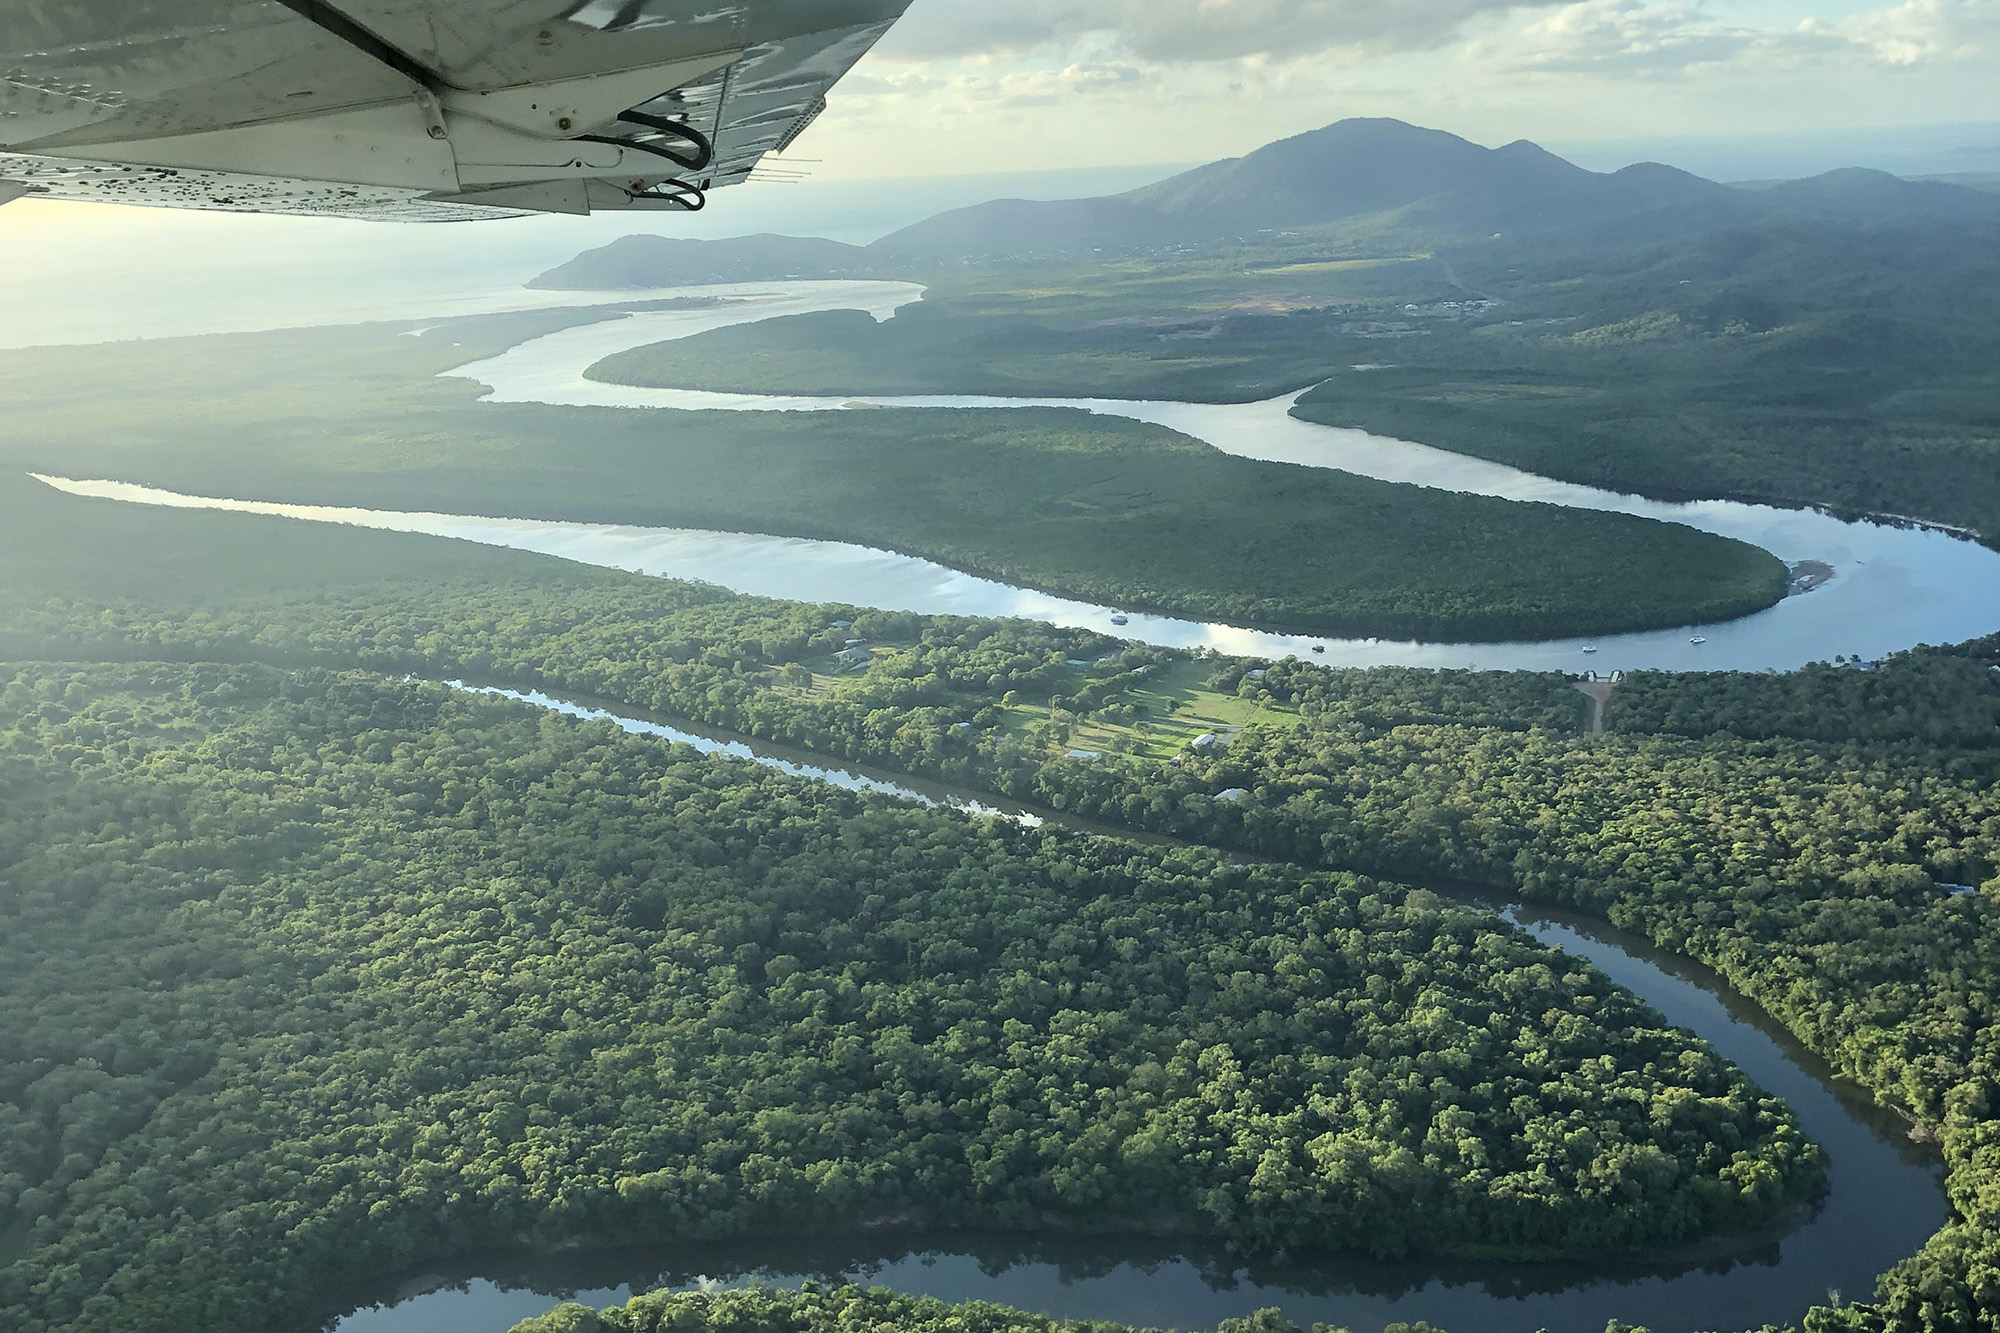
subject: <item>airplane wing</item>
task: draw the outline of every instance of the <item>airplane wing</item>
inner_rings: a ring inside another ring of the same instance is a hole
[[[466,220],[540,212],[583,214],[606,209],[700,209],[710,189],[743,182],[766,154],[786,150],[824,108],[827,93],[907,9],[912,0],[0,0],[0,204],[20,197],[411,221]]]

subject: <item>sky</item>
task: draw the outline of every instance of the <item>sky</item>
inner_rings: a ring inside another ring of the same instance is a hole
[[[1568,143],[2000,122],[2000,0],[1696,0],[1581,0],[1577,3],[1515,3],[1499,0],[920,0],[844,89],[809,149],[835,170],[858,174],[1017,169],[1027,160],[1055,166],[1208,160],[1350,116],[1393,116],[1493,145],[1519,138]],[[1961,146],[1993,150],[1965,170],[2000,170],[2000,132]]]
[[[636,230],[709,237],[782,230],[862,243],[938,211],[998,196],[1056,198],[1115,192],[1350,116],[1391,116],[1495,145],[1527,137],[1598,171],[1658,159],[1722,180],[1771,179],[1861,164],[1911,174],[2000,171],[2000,0],[1530,0],[915,0],[907,16],[833,94],[829,111],[784,160],[808,181],[718,191],[707,213],[529,219],[444,228],[120,209],[25,200],[0,208],[0,347],[467,310],[518,303],[518,284],[579,252]]]

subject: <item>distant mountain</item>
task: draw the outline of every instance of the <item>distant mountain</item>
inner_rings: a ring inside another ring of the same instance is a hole
[[[1915,180],[1939,182],[1956,185],[1986,193],[2000,193],[2000,173],[1990,172],[1971,172],[1907,178]]]
[[[1124,196],[1169,216],[1191,220],[1204,232],[1242,226],[1251,221],[1270,227],[1322,223],[1399,208],[1487,179],[1496,153],[1453,135],[1385,119],[1354,119],[1268,145],[1245,157],[1211,164]],[[1578,171],[1543,153],[1549,163]]]
[[[1963,185],[1933,180],[1907,180],[1879,170],[1849,168],[1771,186],[1755,197],[1767,208],[1868,223],[1915,216],[1975,217],[2000,217],[2000,196]]]
[[[561,288],[628,288],[793,277],[903,276],[911,265],[993,256],[1116,253],[1347,222],[1414,246],[1504,235],[1513,238],[1564,237],[1564,244],[1587,249],[1664,242],[1735,224],[1804,216],[1839,224],[1871,225],[1905,217],[2000,218],[2000,194],[1937,180],[1918,181],[1860,168],[1756,187],[1726,186],[1668,166],[1646,162],[1608,173],[1590,172],[1524,140],[1489,149],[1454,135],[1389,119],[1350,119],[1120,195],[1053,202],[998,200],[937,215],[864,248],[768,235],[714,243],[631,236],[541,277],[532,286]]]
[[[869,249],[877,254],[902,258],[952,259],[963,256],[1017,253],[1082,252],[1098,249],[1147,248],[1186,238],[1188,229],[1128,195],[1063,201],[1000,200],[949,211],[876,241]]]
[[[830,240],[765,234],[717,241],[690,240],[653,235],[631,235],[585,254],[528,282],[529,288],[547,290],[628,290],[722,282],[867,276],[878,261],[868,250]]]
[[[1266,146],[1245,157],[1221,161],[1122,196],[1046,206],[1006,200],[944,214],[877,242],[873,249],[902,256],[1065,251],[1189,242],[1380,216],[1385,222],[1456,234],[1576,226],[1653,210],[1711,211],[1739,204],[1737,192],[1687,173],[1652,163],[1605,175],[1584,170],[1524,140],[1491,150],[1450,134],[1386,119],[1353,119]]]

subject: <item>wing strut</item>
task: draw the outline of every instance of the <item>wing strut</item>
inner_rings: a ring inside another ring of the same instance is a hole
[[[442,94],[451,86],[439,75],[401,50],[384,41],[323,0],[275,0],[280,5],[320,28],[352,48],[387,66],[433,94]]]

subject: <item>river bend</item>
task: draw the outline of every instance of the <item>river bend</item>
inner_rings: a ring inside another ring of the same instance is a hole
[[[1210,1245],[1128,1240],[975,1235],[922,1238],[895,1235],[798,1241],[761,1241],[549,1257],[503,1256],[388,1283],[338,1322],[334,1333],[498,1333],[566,1298],[606,1306],[643,1291],[846,1280],[951,1300],[988,1299],[1060,1317],[1110,1319],[1141,1326],[1203,1328],[1274,1305],[1302,1326],[1325,1322],[1374,1333],[1388,1323],[1423,1320],[1462,1333],[1598,1333],[1610,1318],[1642,1321],[1659,1333],[1689,1333],[1790,1323],[1833,1290],[1865,1297],[1878,1273],[1917,1250],[1948,1216],[1936,1156],[1911,1143],[1901,1123],[1858,1090],[1838,1083],[1828,1068],[1709,970],[1661,953],[1643,939],[1587,919],[1500,903],[1494,905],[1546,943],[1587,959],[1785,1099],[1829,1158],[1829,1195],[1811,1219],[1753,1237],[1727,1238],[1671,1256],[1555,1263],[1377,1262],[1349,1255],[1256,1269]],[[823,764],[800,764],[795,753],[683,723],[619,715],[533,693],[484,688],[478,691],[820,780],[896,799],[1023,816],[984,794],[912,786]]]
[[[1819,512],[1719,501],[1674,504],[1564,483],[1430,447],[1297,420],[1289,414],[1297,395],[1238,405],[1047,398],[797,398],[635,388],[592,382],[584,372],[612,353],[734,325],[815,311],[858,308],[882,319],[922,296],[920,287],[894,282],[816,282],[677,289],[645,295],[722,297],[715,307],[633,313],[529,340],[501,355],[448,373],[487,384],[491,401],[649,410],[836,411],[859,407],[990,409],[1061,406],[1170,427],[1234,455],[1469,493],[1622,513],[1681,524],[1759,545],[1790,563],[1821,562],[1834,575],[1824,586],[1737,621],[1665,631],[1541,642],[1431,643],[1284,634],[1119,610],[972,575],[918,557],[856,544],[757,534],[344,508],[186,495],[113,481],[41,478],[72,494],[180,507],[220,509],[458,538],[658,576],[707,582],[748,594],[931,614],[1031,618],[1164,646],[1267,658],[1300,657],[1330,666],[1562,670],[1785,671],[1842,656],[1869,662],[1922,644],[1948,644],[2000,632],[2000,553],[1943,530],[1841,520]]]
[[[1274,1305],[1302,1324],[1323,1321],[1371,1331],[1398,1319],[1490,1333],[1596,1333],[1609,1318],[1639,1318],[1661,1333],[1787,1323],[1835,1290],[1862,1297],[1882,1270],[1916,1250],[1947,1217],[1939,1168],[1887,1113],[1850,1088],[1713,975],[1601,924],[1510,910],[1541,939],[1589,959],[1785,1098],[1830,1157],[1831,1195],[1804,1225],[1676,1256],[1566,1264],[1379,1264],[1351,1257],[1259,1270],[1201,1245],[998,1237],[780,1242],[531,1260],[516,1255],[389,1285],[337,1322],[338,1333],[495,1333],[569,1295],[602,1305],[651,1288],[850,1278],[950,1299],[987,1298],[1057,1315],[1193,1328]],[[1947,533],[1725,502],[1675,505],[1560,483],[1452,453],[1294,420],[1291,397],[1233,406],[1053,399],[863,398],[871,406],[952,408],[1069,407],[1167,425],[1233,454],[1454,490],[1634,514],[1751,541],[1790,561],[1822,560],[1836,572],[1826,587],[1727,625],[1651,634],[1555,643],[1422,644],[1312,639],[1135,614],[1114,629],[1113,610],[1004,585],[889,551],[771,536],[333,508],[182,495],[114,482],[42,478],[69,493],[131,502],[243,512],[458,538],[778,597],[942,614],[1026,616],[1162,644],[1260,656],[1302,655],[1329,665],[1570,669],[1788,669],[1841,654],[1871,659],[1923,643],[1947,643],[2000,631],[2000,555]],[[459,372],[491,386],[493,400],[650,409],[829,411],[854,401],[635,389],[590,382],[583,372],[609,354],[733,324],[814,310],[860,308],[883,318],[921,294],[906,283],[813,283],[699,289],[740,302],[708,310],[648,312],[551,334]],[[596,712],[537,695],[516,699],[863,790],[984,812],[993,802],[975,793],[914,792],[892,781],[799,762],[740,739]]]
[[[1838,519],[1820,512],[1723,501],[1671,503],[1564,482],[1429,446],[1298,420],[1290,412],[1300,393],[1250,404],[1202,404],[1104,399],[907,396],[803,397],[642,388],[588,379],[589,368],[615,353],[735,325],[817,311],[855,308],[882,320],[923,295],[913,283],[813,282],[688,289],[733,301],[711,309],[646,312],[541,336],[493,358],[449,372],[487,385],[490,401],[609,408],[804,412],[878,408],[1070,408],[1165,426],[1240,457],[1343,471],[1392,482],[1674,522],[1762,547],[1791,565],[1814,560],[1832,567],[1835,577],[1826,586],[1735,622],[1665,631],[1535,643],[1429,644],[1256,635],[1205,625],[1208,646],[1263,656],[1285,656],[1324,645],[1329,664],[1536,669],[1786,670],[1844,655],[1870,661],[1919,644],[1953,643],[2000,631],[2000,553],[1943,530]],[[1185,621],[1134,615],[1127,636],[1180,647],[1198,646]],[[841,599],[879,606],[863,594]],[[1089,627],[1106,628],[1102,613]]]

